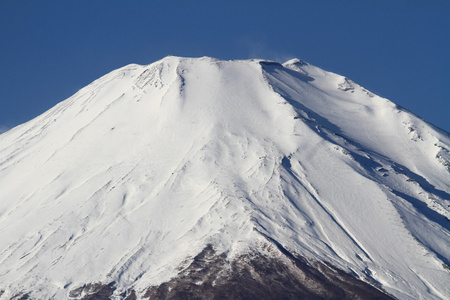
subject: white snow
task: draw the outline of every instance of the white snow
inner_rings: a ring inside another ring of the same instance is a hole
[[[66,299],[69,290],[90,282],[117,282],[120,288],[134,287],[138,292],[176,276],[177,267],[211,243],[220,251],[230,251],[229,258],[252,248],[264,232],[289,250],[313,259],[324,260],[342,269],[376,281],[388,292],[401,299],[450,299],[449,270],[444,268],[450,259],[450,212],[449,135],[385,99],[376,96],[350,80],[298,60],[292,60],[282,65],[258,60],[224,61],[206,57],[194,59],[170,56],[148,66],[130,65],[107,74],[40,116],[0,135],[0,290],[4,288],[3,300],[20,291],[31,292],[32,297]]]

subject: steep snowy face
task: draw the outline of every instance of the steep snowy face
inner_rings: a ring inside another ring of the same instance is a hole
[[[66,299],[71,291],[90,282],[114,283],[117,295],[131,288],[142,298],[147,288],[170,281],[189,260],[211,244],[217,253],[225,253],[229,261],[257,248],[269,238],[297,255],[327,263],[352,274],[357,278],[374,282],[388,292],[402,299],[444,299],[450,297],[449,283],[450,237],[449,227],[450,175],[449,135],[390,102],[371,93],[348,79],[296,60],[281,64],[259,60],[223,61],[205,57],[196,59],[168,57],[147,66],[130,65],[107,74],[37,118],[0,135],[0,291],[0,300],[24,292],[38,298]]]
[[[299,63],[294,60],[284,63],[285,69],[279,69],[269,75],[277,90],[287,99],[292,99],[297,106],[317,117],[320,125],[351,140],[355,144],[362,148],[381,155],[407,168],[411,171],[430,180],[439,189],[448,189],[450,167],[448,163],[448,134],[424,122],[417,117],[388,100],[373,94],[347,78],[320,69],[305,63]],[[293,73],[287,72],[286,68],[309,75],[315,79],[305,84],[303,80],[298,80]]]

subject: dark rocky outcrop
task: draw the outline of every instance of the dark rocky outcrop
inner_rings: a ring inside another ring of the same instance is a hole
[[[144,299],[392,299],[394,298],[371,285],[356,278],[349,274],[320,262],[310,263],[297,258],[280,246],[274,249],[265,249],[274,254],[273,256],[263,252],[243,255],[232,261],[228,261],[225,254],[217,254],[212,246],[208,246],[194,258],[189,266],[180,272],[179,276],[159,286],[149,288],[143,296]]]
[[[23,294],[18,294],[12,297],[11,300],[26,300],[30,299],[29,294],[25,294],[27,293]]]
[[[73,290],[69,292],[69,297],[73,299],[92,300],[96,300],[109,299],[113,295],[115,288],[113,282],[109,284],[93,283],[87,284],[83,286]]]

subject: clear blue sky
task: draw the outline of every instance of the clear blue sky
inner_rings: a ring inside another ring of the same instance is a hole
[[[281,61],[297,57],[322,68],[348,77],[375,93],[391,100],[446,131],[450,132],[450,0],[362,1],[297,1],[289,0],[196,1],[176,0],[156,1],[74,0],[68,1],[0,0],[0,130],[18,125],[40,114],[107,72],[130,63],[148,64],[168,55],[197,57],[210,56],[225,59],[263,58]]]

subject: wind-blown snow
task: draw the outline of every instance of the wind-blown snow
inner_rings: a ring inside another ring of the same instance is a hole
[[[449,274],[450,246],[450,140],[449,135],[390,102],[371,93],[347,78],[325,71],[299,60],[292,60],[282,64],[258,60],[223,61],[205,57],[196,59],[168,57],[147,66],[130,65],[107,74],[37,118],[0,135],[0,289],[6,289],[2,299],[24,290],[39,298],[67,298],[68,291],[88,282],[117,282],[120,289],[133,286],[137,292],[170,279],[181,264],[211,243],[220,251],[230,251],[229,259],[252,248],[264,233],[291,251],[310,258],[326,261],[365,280],[369,278],[400,299],[445,299],[450,297]]]

